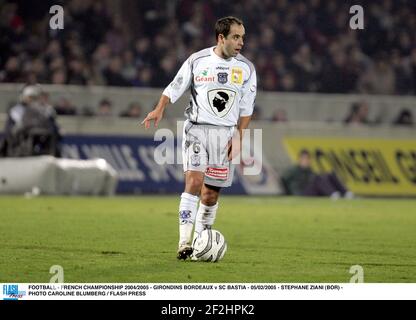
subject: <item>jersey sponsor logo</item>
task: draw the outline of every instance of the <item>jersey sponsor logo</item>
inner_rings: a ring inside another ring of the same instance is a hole
[[[205,83],[211,82],[215,82],[215,77],[213,76],[199,76],[199,75],[195,77],[195,82],[198,83],[204,82]]]
[[[222,180],[224,181],[228,179],[228,175],[229,169],[227,168],[218,168],[208,167],[206,170],[205,175],[210,178],[217,180]]]
[[[232,69],[231,82],[235,84],[240,84],[240,86],[243,82],[243,72],[241,68],[234,68]]]
[[[222,118],[226,116],[229,112],[233,106],[236,94],[234,91],[227,89],[216,89],[208,91],[208,100],[211,108],[215,115]]]
[[[215,82],[215,76],[210,76],[209,73],[209,69],[203,69],[195,78],[195,82],[198,83],[205,82],[203,83]]]
[[[229,70],[230,68],[231,67],[222,66],[218,66],[217,65],[216,70]]]
[[[224,84],[228,82],[228,73],[224,72],[221,72],[217,74],[218,80],[219,83]]]

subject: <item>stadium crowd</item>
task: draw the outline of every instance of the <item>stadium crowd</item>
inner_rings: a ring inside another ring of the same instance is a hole
[[[247,32],[246,45],[243,53],[255,63],[259,75],[259,89],[268,91],[393,94],[416,94],[416,2],[408,0],[361,1],[365,15],[365,30],[351,30],[349,26],[349,7],[357,1],[313,0],[298,1],[278,0],[267,0],[223,1],[219,0],[135,1],[135,11],[129,18],[108,9],[104,0],[41,1],[34,6],[30,1],[0,1],[0,82],[12,82],[149,87],[163,87],[170,81],[189,54],[214,43],[212,26],[218,17],[231,14],[241,17],[245,23]],[[65,9],[65,30],[49,30],[49,6],[60,3]]]

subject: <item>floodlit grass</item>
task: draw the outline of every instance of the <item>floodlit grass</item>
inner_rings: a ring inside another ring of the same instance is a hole
[[[228,242],[228,250],[223,261],[219,263],[205,263],[176,260],[178,224],[177,212],[179,197],[152,197],[139,196],[110,198],[46,197],[27,199],[20,197],[0,197],[0,282],[37,283],[49,282],[52,275],[48,271],[53,264],[64,267],[65,283],[86,282],[167,282],[171,283],[196,282],[348,282],[352,275],[348,272],[352,265],[361,265],[364,269],[364,282],[416,282],[416,201],[407,199],[361,199],[349,201],[341,200],[334,202],[328,199],[318,199],[255,197],[222,197],[215,227],[224,234]]]

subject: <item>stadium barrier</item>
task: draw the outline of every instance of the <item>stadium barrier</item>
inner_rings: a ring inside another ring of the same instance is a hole
[[[370,106],[378,106],[372,110],[374,118],[380,111],[385,119],[392,120],[400,108],[405,107],[416,111],[416,98],[410,97],[297,94],[270,93],[260,92],[258,101],[262,109],[270,113],[277,108],[287,107],[290,122],[276,123],[269,121],[253,121],[249,127],[263,129],[263,156],[271,164],[265,176],[260,176],[254,184],[235,181],[235,188],[229,191],[235,194],[262,193],[264,189],[269,190],[269,194],[280,194],[281,189],[278,183],[278,175],[293,163],[294,159],[283,142],[287,138],[315,137],[319,139],[323,137],[331,137],[339,139],[375,139],[379,140],[396,139],[399,146],[403,140],[415,140],[414,127],[396,127],[387,123],[370,126],[348,126],[339,121],[326,122],[318,120],[342,120],[353,102],[363,98],[368,100]],[[120,177],[117,193],[154,193],[177,192],[183,188],[183,178],[180,167],[161,167],[149,161],[152,148],[160,143],[154,141],[154,130],[145,130],[139,124],[142,119],[133,119],[114,117],[84,117],[80,116],[70,117],[60,116],[58,121],[65,137],[64,141],[66,156],[75,159],[91,159],[84,150],[101,150],[98,154],[103,157],[111,153],[107,160],[112,162]],[[86,103],[93,105],[103,97],[111,97],[116,107],[123,109],[126,104],[133,101],[149,102],[149,110],[160,94],[160,89],[126,89],[101,87],[53,86],[45,86],[46,91],[51,92],[52,100],[62,94],[68,96],[77,106]],[[409,185],[404,189],[384,188],[383,184],[374,189],[365,184],[362,187],[349,183],[349,187],[358,194],[387,195],[404,195],[415,194],[413,185]],[[183,110],[181,106],[186,104],[186,97],[179,102],[167,108],[166,120],[162,121],[159,127],[177,131],[177,119],[183,120]],[[2,100],[3,108],[8,99],[16,99],[18,90],[22,86],[2,84],[0,88],[0,92],[5,94]],[[6,115],[0,113],[0,127],[4,127]],[[126,150],[126,144],[133,157],[118,151]],[[412,164],[408,164],[408,171],[413,173]],[[138,179],[144,171],[145,179]],[[159,181],[159,176],[164,177],[165,181]],[[76,150],[76,157],[70,152]],[[122,159],[113,160],[121,155]],[[307,118],[312,121],[300,121]],[[88,136],[95,141],[88,141]],[[118,150],[114,155],[112,149]],[[395,193],[387,191],[395,189]],[[248,179],[253,182],[253,176]],[[178,118],[172,117],[176,114]]]
[[[416,98],[412,96],[389,96],[377,95],[337,94],[294,93],[272,92],[265,92],[259,91],[257,96],[256,103],[260,119],[271,119],[275,111],[280,109],[285,111],[289,120],[297,122],[326,121],[343,121],[349,112],[352,103],[363,100],[367,101],[370,110],[369,119],[391,124],[401,109],[406,108],[416,114]],[[80,112],[83,107],[87,106],[94,110],[102,99],[106,98],[112,101],[114,114],[116,115],[125,110],[130,103],[139,102],[143,107],[143,112],[149,112],[159,100],[162,89],[156,88],[122,88],[95,86],[50,85],[41,85],[50,95],[50,100],[54,102],[63,97],[68,99]],[[16,102],[24,84],[0,84],[0,113],[5,113],[10,105]],[[189,94],[185,93],[174,106],[170,106],[166,109],[165,116],[171,118],[182,118],[185,106],[189,103]]]
[[[154,140],[155,129],[145,130],[138,120],[121,118],[112,118],[60,117],[58,121],[64,134],[64,156],[73,159],[91,159],[95,157],[101,157],[106,159],[119,174],[118,193],[177,193],[183,189],[183,176],[181,166],[159,166],[153,159],[154,148],[161,143]],[[415,141],[414,129],[386,125],[382,126],[347,126],[337,123],[299,122],[280,123],[276,124],[266,121],[252,121],[250,128],[262,129],[263,137],[263,163],[268,166],[258,177],[248,176],[243,180],[237,180],[234,189],[227,191],[236,194],[264,194],[264,189],[270,194],[279,194],[283,191],[278,182],[278,176],[294,162],[294,154],[299,148],[290,153],[284,141],[289,138],[300,138],[304,137],[317,138],[320,145],[322,137],[331,137],[339,141],[347,139],[359,140],[355,144],[364,139],[376,140],[383,146],[385,141],[394,139],[397,147],[406,146],[402,142],[409,141]],[[372,188],[367,184],[363,184],[358,189],[349,182],[349,187],[358,194],[387,195],[404,195],[415,194],[414,190],[415,186],[408,184],[406,188],[412,191],[399,189],[391,194],[381,183],[377,188]],[[177,119],[169,119],[161,122],[159,128],[169,129],[174,133],[182,131],[177,128]],[[412,158],[407,157],[403,162],[410,173],[414,172]],[[0,119],[0,126],[4,126],[4,114]],[[414,154],[414,148],[408,150],[406,154]],[[312,148],[308,144],[304,148]],[[383,190],[380,192],[372,192],[376,190]],[[238,173],[236,179],[241,178]]]

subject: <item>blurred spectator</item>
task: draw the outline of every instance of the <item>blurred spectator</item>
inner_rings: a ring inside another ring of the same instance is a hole
[[[361,92],[369,93],[374,94],[393,94],[395,91],[395,84],[396,80],[394,70],[385,57],[379,57],[375,62],[369,69],[367,72],[363,72],[358,84]]]
[[[129,85],[128,81],[123,77],[121,73],[122,71],[122,61],[120,57],[116,56],[111,59],[109,64],[108,66],[103,72],[104,77],[106,81],[106,84],[110,86],[118,86],[122,87],[127,86]]]
[[[299,196],[328,196],[335,200],[343,196],[346,198],[353,198],[353,193],[347,189],[334,173],[328,174],[315,174],[311,168],[311,156],[308,150],[301,150],[297,164],[289,168],[282,176],[282,184],[287,194]]]
[[[53,84],[59,85],[63,85],[67,83],[67,77],[66,73],[64,69],[58,69],[53,72],[51,82]]]
[[[410,110],[408,109],[404,109],[402,110],[401,110],[397,118],[393,123],[394,125],[403,126],[413,126],[414,124],[413,116]]]
[[[286,122],[288,121],[286,111],[282,109],[278,109],[273,113],[272,120],[274,122]]]
[[[133,51],[129,50],[124,52],[122,57],[123,61],[123,66],[121,74],[122,74],[123,78],[127,80],[131,86],[135,78],[136,74],[136,68],[134,60],[134,56]]]
[[[138,103],[137,103],[134,102],[129,105],[128,109],[120,113],[120,117],[136,118],[140,118],[142,115],[142,106]]]
[[[254,0],[222,2],[218,0],[194,1],[131,1],[124,15],[119,15],[123,10],[109,10],[104,0],[87,1],[69,0],[65,2],[65,31],[54,32],[43,26],[50,16],[48,9],[49,0],[35,6],[29,1],[0,1],[0,82],[37,82],[63,84],[156,87],[165,87],[178,69],[178,61],[184,61],[191,53],[214,43],[211,29],[206,27],[213,24],[218,17],[231,14],[240,16],[246,24],[248,41],[242,53],[254,62],[259,73],[259,90],[295,92],[398,94],[416,94],[416,36],[415,30],[416,12],[413,0],[390,1],[363,1],[366,22],[364,30],[350,30],[348,20],[348,8],[356,3],[352,0],[340,1],[309,0],[305,1],[266,1],[260,4]],[[118,3],[113,6],[124,6]]]
[[[68,84],[77,85],[86,85],[88,82],[88,77],[86,72],[86,68],[83,62],[79,60],[75,59],[69,63],[68,81],[67,82]]]
[[[107,32],[106,37],[106,42],[110,47],[113,54],[120,55],[126,48],[129,36],[128,25],[124,23],[122,17],[119,15],[114,15],[112,21],[113,27]]]
[[[60,156],[60,147],[61,135],[56,120],[56,115],[53,109],[48,102],[48,94],[43,92],[39,85],[31,85],[25,87],[22,92],[19,103],[10,109],[4,131],[5,137],[0,148],[0,155],[8,157],[22,157],[42,155],[47,155]]]
[[[355,103],[352,104],[352,105],[349,113],[345,120],[344,119],[345,124],[369,124],[368,116],[369,110],[369,108],[367,102],[363,101]]]
[[[54,106],[54,108],[58,116],[59,115],[72,116],[77,115],[77,110],[76,108],[69,99],[64,97],[60,97],[57,102]]]
[[[145,67],[137,70],[136,78],[132,81],[132,84],[137,87],[151,87],[152,81],[152,69],[149,67]]]
[[[298,91],[316,91],[317,87],[315,80],[316,75],[319,71],[320,66],[317,61],[312,56],[311,50],[308,44],[302,44],[299,48],[293,57],[293,61],[295,73],[296,73],[299,85],[298,86]]]
[[[295,76],[292,72],[288,72],[283,74],[277,87],[274,88],[278,90],[278,91],[289,92],[293,92],[300,91],[300,90],[296,85],[296,80]]]
[[[8,82],[12,83],[16,82],[20,82],[22,81],[22,77],[19,65],[19,61],[18,57],[14,56],[11,56],[7,61],[4,67],[4,69],[1,73],[1,78],[0,78],[2,82]]]
[[[86,106],[82,107],[81,111],[81,115],[85,117],[90,117],[95,116],[95,112],[94,112],[93,108],[92,108],[89,106]]]
[[[108,117],[113,115],[112,102],[108,99],[105,99],[101,100],[98,106],[98,108],[97,115],[100,116]]]

